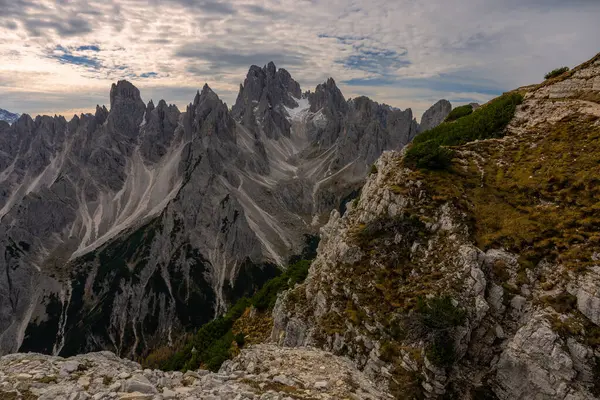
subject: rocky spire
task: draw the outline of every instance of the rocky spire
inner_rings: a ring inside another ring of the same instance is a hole
[[[112,85],[110,95],[111,111],[117,101],[127,101],[129,100],[135,102],[141,101],[140,92],[130,81],[122,80]]]
[[[148,102],[146,109],[146,113],[148,114],[152,112],[154,110],[155,106],[152,99]]]
[[[96,123],[100,125],[103,124],[106,120],[108,116],[109,112],[106,108],[105,106],[99,107],[101,106],[97,105],[95,115]]]
[[[330,77],[326,82],[317,86],[314,93],[309,94],[309,100],[311,107],[311,112],[316,112],[323,108],[331,115],[338,113],[346,113],[348,110],[348,106],[344,97],[340,90],[337,86],[333,78]]]
[[[113,132],[130,137],[136,136],[139,130],[139,125],[141,124],[143,116],[146,111],[146,106],[141,98],[139,90],[131,83],[123,79],[112,85],[110,93],[110,112],[108,116],[109,127]]]
[[[419,128],[419,131],[422,132],[426,131],[435,127],[442,123],[452,110],[452,105],[448,100],[442,99],[437,102],[432,106],[423,114]]]
[[[274,138],[280,135],[290,136],[290,126],[285,116],[284,107],[293,108],[299,106],[295,99],[299,99],[302,95],[300,86],[285,69],[277,69],[275,63],[271,62],[263,68],[255,65],[251,66],[244,82],[240,89],[236,102],[232,109],[233,116],[247,126],[255,126],[257,123],[262,126],[267,136]]]

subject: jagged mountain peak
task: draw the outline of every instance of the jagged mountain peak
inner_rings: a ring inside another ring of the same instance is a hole
[[[314,92],[309,94],[308,96],[312,112],[316,112],[324,108],[326,113],[334,114],[338,112],[344,113],[347,112],[347,103],[341,91],[336,84],[335,80],[330,77],[327,81],[317,86]]]
[[[209,83],[205,83],[202,88],[201,90],[197,90],[197,92],[194,98],[192,105],[195,107],[199,105],[202,101],[206,101],[208,99],[212,102],[220,101],[220,100],[217,94],[212,90],[208,84]]]
[[[277,68],[274,62],[272,61],[270,61],[265,68],[268,74],[271,75],[275,75]]]
[[[226,107],[225,103],[221,100],[217,94],[213,91],[207,83],[205,83],[201,91],[199,89],[197,92],[193,102],[193,106],[196,110],[201,109],[211,109],[219,107]]]
[[[151,99],[148,103],[146,107],[146,113],[149,113],[153,111],[155,107],[153,100]]]
[[[255,65],[251,66],[238,94],[236,101],[232,109],[232,116],[244,125],[252,129],[257,126],[261,127],[269,138],[277,138],[281,136],[290,137],[290,125],[285,108],[298,108],[297,99],[301,98],[302,94],[300,86],[285,69],[277,69],[275,63],[271,62],[262,68]]]
[[[97,105],[96,108],[95,117],[98,124],[103,124],[108,116],[109,112],[106,108],[105,106],[100,107],[102,106]]]
[[[130,100],[137,102],[141,102],[141,98],[139,89],[130,82],[126,80],[119,80],[116,84],[112,84],[110,95],[110,100],[111,110],[115,105],[119,98],[121,101]]]
[[[300,85],[291,76],[287,70],[283,69],[278,69],[272,61],[266,66],[262,68],[255,65],[251,66],[245,79],[240,89],[236,102],[232,109],[233,114],[237,118],[242,118],[246,115],[251,114],[260,118],[268,108],[276,108],[284,105],[288,107],[297,107],[298,105],[294,98],[299,99],[302,95]]]
[[[202,97],[207,97],[213,99],[211,100],[219,99],[218,95],[212,90],[208,84],[209,83],[205,83],[203,86],[202,90],[199,95],[202,99]]]
[[[143,116],[146,112],[146,106],[142,100],[139,89],[130,82],[126,80],[122,80],[112,85],[110,92],[110,111],[107,117],[109,131],[115,134],[133,138],[139,133],[139,127],[143,120]]]

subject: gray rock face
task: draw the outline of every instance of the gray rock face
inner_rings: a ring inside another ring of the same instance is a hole
[[[323,109],[330,115],[337,113],[345,114],[348,109],[346,102],[341,92],[337,86],[333,78],[329,78],[326,82],[317,86],[314,93],[309,93],[308,96],[312,112],[316,112]]]
[[[442,99],[437,102],[424,113],[421,119],[419,126],[419,131],[422,132],[426,131],[435,127],[442,123],[452,110],[452,106],[450,102],[446,100]]]
[[[138,89],[125,80],[111,86],[110,109],[98,105],[95,114],[76,115],[71,121],[58,117],[24,115],[11,126],[0,124],[0,255],[0,353],[22,350],[66,355],[108,349],[122,356],[132,356],[161,343],[181,331],[195,328],[222,312],[233,299],[252,293],[261,283],[275,275],[290,255],[301,253],[307,234],[315,234],[331,209],[341,207],[362,184],[370,165],[384,149],[404,147],[418,131],[410,110],[395,110],[365,98],[346,101],[332,79],[305,96],[288,72],[271,64],[263,68],[252,66],[231,112],[206,84],[183,112],[163,101],[143,103]]]
[[[399,153],[385,152],[377,162],[378,173],[371,175],[362,190],[359,202],[343,216],[333,210],[329,221],[322,229],[318,254],[304,283],[280,296],[273,311],[274,326],[270,340],[283,346],[314,346],[352,358],[358,368],[383,387],[408,373],[420,375],[422,394],[427,398],[442,398],[450,389],[457,399],[471,399],[475,389],[483,386],[498,399],[594,399],[593,382],[597,382],[597,348],[578,335],[566,338],[555,329],[556,320],[573,324],[571,314],[558,314],[550,308],[539,309],[530,294],[526,297],[509,292],[494,282],[490,271],[502,265],[507,276],[507,288],[516,278],[520,267],[516,256],[503,250],[492,249],[485,253],[469,242],[469,231],[462,217],[447,204],[441,206],[421,231],[421,236],[411,236],[411,230],[405,227],[402,233],[385,237],[380,245],[369,242],[369,254],[356,243],[356,233],[380,221],[399,221],[407,210],[418,209],[424,196],[415,182],[408,183],[415,191],[408,195],[397,194],[390,188],[391,182],[409,182],[404,174],[410,171],[398,169]],[[393,288],[398,291],[413,290],[432,271],[442,271],[441,278],[429,289],[431,294],[452,292],[457,304],[466,310],[468,317],[462,326],[444,334],[451,335],[455,353],[453,367],[444,368],[431,362],[423,342],[428,336],[427,330],[419,332],[410,316],[402,318],[402,310],[384,309],[387,300],[373,289],[383,290],[385,280],[377,281],[377,272],[385,262],[382,253],[399,260],[399,254],[409,254],[410,278],[398,279]],[[577,296],[577,306],[593,325],[595,315],[596,271],[596,267],[578,277],[572,292]],[[397,350],[401,363],[389,356],[392,328],[396,323],[411,333],[401,337],[397,345],[412,349],[410,353]],[[398,388],[398,394],[414,388],[409,384]],[[441,270],[438,263],[441,258],[445,262]]]
[[[578,310],[595,324],[600,326],[600,266],[594,266],[587,271],[586,273],[579,276],[577,281],[569,287],[570,293],[577,297],[577,306]]]
[[[263,68],[256,66],[251,67],[243,84],[240,89],[236,102],[232,109],[232,116],[243,121],[246,126],[253,127],[260,124],[268,138],[273,139],[282,136],[290,137],[290,123],[285,117],[284,105],[291,108],[298,107],[296,100],[302,96],[299,84],[293,80],[289,73],[284,69],[277,70],[272,62]]]
[[[577,372],[571,355],[561,339],[552,329],[543,314],[537,314],[528,319],[528,323],[518,330],[500,357],[497,367],[497,379],[501,388],[496,392],[500,399],[528,399],[532,398],[547,399],[565,398],[574,399],[591,399],[596,398],[583,387],[574,382]],[[589,365],[585,349],[582,356],[580,352],[574,351],[574,355],[580,353],[576,360],[584,359],[583,365]],[[585,347],[574,342],[569,348]]]

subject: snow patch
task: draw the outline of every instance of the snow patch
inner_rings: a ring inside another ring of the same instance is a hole
[[[297,99],[295,97],[294,100],[298,103],[298,107],[292,108],[284,107],[289,116],[291,120],[296,121],[301,121],[307,116],[310,111],[310,106],[308,98]]]

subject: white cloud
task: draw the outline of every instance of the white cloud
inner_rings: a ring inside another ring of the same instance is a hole
[[[92,110],[97,102],[107,102],[110,83],[123,78],[132,80],[141,90],[145,100],[159,96],[182,107],[192,100],[195,88],[207,83],[231,105],[250,63],[265,64],[272,60],[289,71],[305,90],[333,75],[347,97],[363,94],[401,108],[412,107],[418,117],[429,104],[442,97],[462,101],[485,101],[497,93],[540,80],[545,72],[559,65],[573,66],[593,56],[598,50],[600,3],[594,0],[393,0],[150,0],[96,1],[0,0],[0,107],[17,112],[52,113]],[[79,49],[83,46],[97,46],[99,51]],[[59,45],[69,52],[55,55]]]

